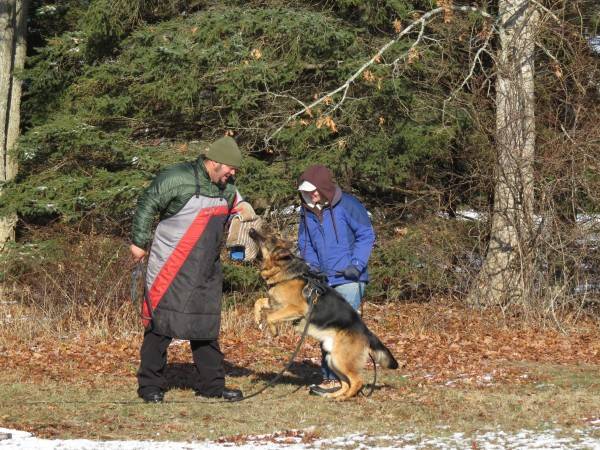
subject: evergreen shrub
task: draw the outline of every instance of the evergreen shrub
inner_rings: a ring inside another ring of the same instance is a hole
[[[412,201],[415,209],[430,213],[440,206],[430,198],[445,195],[458,203],[482,194],[477,185],[464,187],[474,175],[468,161],[490,144],[476,139],[468,106],[442,103],[463,74],[461,65],[447,62],[458,55],[466,62],[470,41],[450,49],[436,44],[426,45],[411,64],[401,59],[411,44],[410,38],[401,42],[352,84],[342,106],[335,108],[339,95],[297,117],[272,136],[284,121],[305,104],[338,87],[394,35],[395,20],[405,23],[417,9],[430,9],[432,1],[387,0],[375,3],[341,0],[326,3],[262,1],[191,2],[144,0],[101,0],[93,2],[70,0],[83,14],[77,21],[71,16],[29,60],[25,71],[24,130],[18,151],[21,171],[17,180],[3,187],[2,209],[18,212],[22,230],[35,224],[61,224],[69,229],[105,235],[116,242],[126,239],[138,195],[160,168],[175,162],[194,159],[186,144],[191,140],[211,141],[227,132],[235,137],[246,156],[238,176],[239,190],[260,211],[280,211],[297,203],[296,178],[309,164],[323,163],[331,167],[343,188],[358,195],[368,207],[394,208],[398,201]],[[441,242],[427,244],[428,235],[415,225],[406,241],[382,240],[373,254],[371,294],[378,299],[451,292],[456,281],[442,270],[450,259]],[[224,261],[227,290],[248,292],[260,285],[254,267]],[[446,239],[458,248],[463,234],[446,230]],[[488,106],[478,105],[478,119],[488,118]],[[46,227],[34,230],[29,237],[33,243],[36,233],[57,228]],[[57,257],[69,258],[69,251],[57,251]],[[469,95],[458,94],[467,103]]]
[[[393,230],[385,230],[385,234],[379,233],[369,266],[370,281],[367,291],[368,298],[377,301],[424,301],[435,297],[460,295],[465,293],[468,287],[467,283],[478,268],[481,260],[477,251],[480,224],[436,217],[430,217],[423,221],[398,227]]]

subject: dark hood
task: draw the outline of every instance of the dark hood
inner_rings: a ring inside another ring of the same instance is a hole
[[[298,180],[298,186],[304,181],[308,181],[315,186],[323,198],[327,200],[331,206],[338,202],[341,196],[341,190],[333,180],[333,175],[330,169],[325,166],[316,164],[309,167],[301,174]]]
[[[328,204],[326,207],[333,208],[340,200],[342,196],[342,192],[338,185],[333,182],[333,175],[330,169],[322,165],[312,165],[305,170],[300,176],[298,180],[298,186],[304,181],[307,181],[315,186],[322,197],[327,200]],[[305,208],[311,211],[317,216],[319,221],[323,221],[323,210],[316,207],[309,207],[304,200],[303,196],[300,195]],[[337,243],[339,239],[333,211],[331,210],[332,223]],[[306,222],[306,215],[302,215],[305,222]],[[309,229],[306,226],[305,230]]]

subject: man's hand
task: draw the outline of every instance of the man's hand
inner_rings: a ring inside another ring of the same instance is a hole
[[[135,263],[142,261],[146,255],[147,252],[143,249],[139,247],[134,244],[131,244],[130,249],[131,254],[133,259]]]

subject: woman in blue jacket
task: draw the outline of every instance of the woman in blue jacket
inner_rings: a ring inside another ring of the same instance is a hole
[[[325,274],[331,287],[340,293],[353,308],[358,311],[368,278],[367,263],[374,244],[375,236],[374,231],[366,209],[357,198],[347,193],[342,192],[338,185],[334,183],[331,171],[323,165],[314,165],[307,168],[299,178],[298,185],[302,201],[298,240],[299,251],[302,257],[312,268]],[[322,366],[323,382],[319,385],[311,385],[311,393],[319,395],[339,389],[337,378],[327,365],[323,351]]]

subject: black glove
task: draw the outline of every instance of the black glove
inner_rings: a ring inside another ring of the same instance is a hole
[[[360,273],[359,269],[355,266],[354,265],[350,265],[347,267],[342,271],[336,272],[340,275],[344,276],[344,278],[354,281],[358,281],[359,277],[360,277]]]

